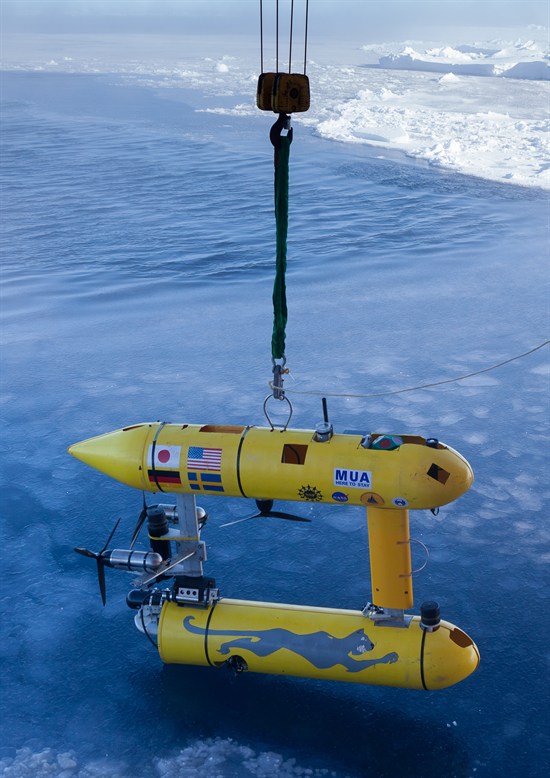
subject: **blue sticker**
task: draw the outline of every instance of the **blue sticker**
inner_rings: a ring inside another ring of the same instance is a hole
[[[334,492],[332,495],[332,499],[336,500],[335,501],[343,503],[348,501],[348,497],[345,493],[339,492]]]
[[[393,505],[399,508],[405,508],[408,506],[408,502],[405,498],[399,497],[392,499],[392,501]]]

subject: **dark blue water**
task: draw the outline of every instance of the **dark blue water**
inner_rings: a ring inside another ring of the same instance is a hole
[[[435,517],[430,512],[411,513],[411,534],[430,546],[430,564],[415,581],[415,602],[437,598],[446,618],[472,634],[483,661],[475,674],[457,687],[429,693],[245,674],[236,680],[221,671],[163,666],[152,646],[136,630],[124,600],[132,578],[108,570],[108,606],[102,610],[93,565],[72,552],[74,544],[100,549],[117,517],[123,516],[116,545],[126,546],[141,505],[141,496],[70,459],[65,448],[77,440],[137,422],[158,419],[197,423],[260,424],[269,377],[274,237],[269,117],[247,120],[198,112],[202,95],[162,90],[113,77],[4,74],[2,116],[2,747],[0,767],[4,776],[276,776],[333,774],[340,776],[544,776],[550,767],[545,709],[548,697],[548,447],[548,348],[490,373],[442,387],[373,399],[329,398],[330,415],[336,427],[437,436],[467,456],[477,477],[469,493]],[[360,394],[397,389],[464,375],[528,350],[548,337],[548,199],[543,193],[433,171],[424,165],[372,157],[367,150],[321,142],[297,122],[291,156],[287,351],[290,389]],[[222,529],[223,522],[251,513],[245,501],[210,498],[203,502],[211,516],[206,532],[208,567],[227,597],[359,608],[370,599],[367,534],[362,510],[337,506],[299,506],[314,520],[309,525],[263,520]],[[319,397],[295,394],[293,425],[310,428],[322,417]]]

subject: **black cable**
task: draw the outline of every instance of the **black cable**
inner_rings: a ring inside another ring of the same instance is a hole
[[[151,450],[151,464],[152,474],[155,481],[156,486],[160,492],[164,492],[158,481],[155,464],[155,456],[157,440],[161,431],[167,422],[161,422],[157,430],[152,443]]]
[[[324,391],[285,389],[290,393],[308,395],[321,395],[335,397],[350,397],[361,398],[380,397],[394,395],[453,383],[494,370],[515,361],[523,358],[537,351],[550,344],[550,340],[546,340],[535,347],[523,353],[513,356],[494,365],[450,379],[427,383],[415,386],[397,390],[365,394],[351,393],[337,393]]]
[[[292,47],[293,33],[293,20],[294,0],[291,0],[291,8],[290,25],[289,48],[289,75],[291,72]]]
[[[279,0],[276,0],[276,72],[279,73],[279,67],[278,65],[279,61]]]
[[[306,0],[305,24],[304,43],[304,75],[306,74],[307,52],[307,48],[308,26],[308,12],[309,0]]]
[[[428,690],[425,680],[424,667],[424,661],[425,645],[427,630],[423,629],[421,644],[420,655],[420,664],[421,678],[422,686],[424,690]]]
[[[260,0],[260,40],[261,70],[262,75],[264,71],[263,50],[263,0]]]
[[[307,46],[308,30],[309,8],[309,0],[306,0],[305,7],[304,55],[304,75],[306,74],[307,66]],[[263,19],[263,0],[260,0],[260,49],[261,73],[264,72]],[[293,35],[294,0],[291,0],[290,23],[289,48],[289,73],[291,73]],[[279,0],[276,0],[276,72],[279,73]]]
[[[140,610],[140,618],[144,633],[155,648],[158,650],[158,645],[153,639],[149,633],[146,627],[144,619],[143,608],[143,604]]]
[[[208,632],[211,619],[218,600],[214,600],[212,607],[207,618],[207,622],[205,628],[204,648],[206,660],[211,667],[215,667],[215,666],[210,659],[208,649]]]

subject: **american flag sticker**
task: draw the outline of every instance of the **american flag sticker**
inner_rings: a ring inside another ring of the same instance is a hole
[[[187,466],[187,470],[208,471],[220,472],[221,468],[221,463],[222,449],[216,448],[206,448],[193,446],[188,449]]]

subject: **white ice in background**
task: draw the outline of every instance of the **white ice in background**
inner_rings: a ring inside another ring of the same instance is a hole
[[[366,46],[363,50],[378,63],[366,66],[357,94],[343,104],[334,105],[331,117],[318,122],[317,129],[320,134],[330,139],[396,149],[439,166],[486,179],[523,185],[550,188],[549,97],[550,66],[547,53],[533,42],[509,44],[445,46],[425,49],[420,45],[406,45],[396,53],[383,53],[385,46]]]
[[[342,52],[331,62],[330,51],[313,50],[308,65],[312,96],[311,111],[294,117],[295,125],[304,124],[326,139],[347,143],[364,144],[379,149],[379,156],[402,153],[442,168],[498,182],[550,189],[550,68],[548,44],[542,40],[517,38],[457,43],[408,41],[365,45]],[[50,36],[48,46],[42,40],[22,59],[8,44],[4,57],[4,68],[40,71],[114,73],[154,80],[160,87],[195,89],[208,96],[208,104],[199,109],[258,119],[260,114],[255,105],[255,92],[258,69],[256,46],[245,44],[212,42],[186,44],[180,39],[165,40],[155,49],[149,41],[135,41],[131,57],[118,40],[97,51],[97,41],[82,39],[79,47],[71,48],[67,41]],[[274,63],[265,62],[265,70],[272,69]],[[532,29],[533,35],[541,36],[541,30]]]
[[[331,778],[337,774],[326,768],[300,767],[294,758],[285,759],[282,755],[270,751],[258,752],[247,746],[241,745],[230,738],[208,738],[202,741],[198,740],[171,757],[153,757],[152,764],[137,772],[121,761],[107,758],[84,762],[72,751],[58,753],[51,749],[34,752],[28,747],[20,749],[13,758],[0,758],[0,775],[4,778],[115,778],[149,778],[225,778],[229,776],[237,778]]]

